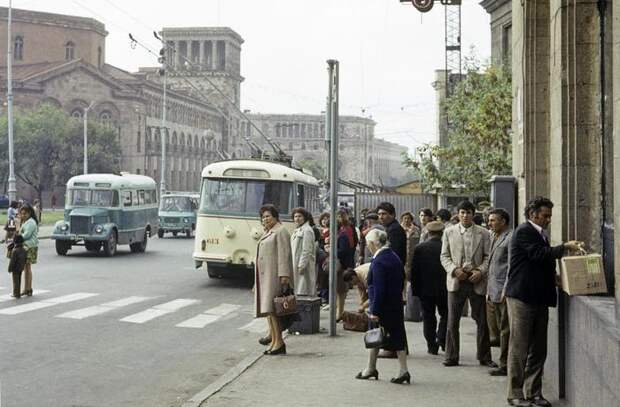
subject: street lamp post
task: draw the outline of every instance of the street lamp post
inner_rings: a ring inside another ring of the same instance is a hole
[[[14,170],[14,157],[13,134],[13,104],[12,81],[12,34],[11,30],[12,16],[12,1],[10,0],[9,3],[8,13],[7,34],[7,107],[8,129],[9,176],[8,177],[8,191],[9,201],[13,201],[16,200],[16,180]]]
[[[160,200],[162,196],[163,197],[166,191],[166,104],[167,82],[167,70],[165,57],[163,54],[160,58],[162,65],[161,72],[163,76],[163,87],[162,110],[162,120],[160,133],[161,135],[161,163],[160,186]]]
[[[88,175],[88,134],[87,130],[88,120],[88,112],[93,107],[94,101],[89,104],[89,106],[84,109],[83,128],[83,145],[84,143],[83,150],[83,173]]]

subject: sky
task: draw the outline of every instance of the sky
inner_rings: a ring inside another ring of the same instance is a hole
[[[109,33],[106,42],[106,62],[132,72],[140,67],[157,65],[156,57],[139,47],[132,48],[128,36],[129,32],[156,51],[160,48],[152,33],[162,27],[203,26],[228,26],[244,37],[241,56],[241,73],[245,79],[241,88],[241,107],[256,113],[299,113],[318,114],[324,109],[328,83],[326,59],[337,59],[340,64],[340,113],[368,117],[376,121],[375,136],[407,146],[412,151],[421,144],[434,141],[436,137],[436,95],[431,85],[435,78],[435,70],[444,68],[444,8],[438,1],[430,12],[422,14],[410,4],[392,0],[177,0],[173,2],[157,0],[13,0],[13,7],[18,8],[91,17],[104,23]],[[473,45],[480,60],[488,59],[490,55],[490,35],[489,16],[476,0],[463,0],[461,25],[463,56],[470,54]],[[8,7],[8,0],[2,0],[0,4]]]

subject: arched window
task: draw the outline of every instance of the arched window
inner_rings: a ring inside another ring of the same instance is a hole
[[[68,61],[73,60],[75,55],[75,45],[72,41],[68,41],[65,45],[65,59]]]
[[[83,115],[83,109],[81,108],[77,108],[73,110],[70,115],[71,115],[71,117],[78,119],[82,119]]]
[[[100,122],[105,126],[110,126],[112,122],[112,115],[109,111],[105,110],[104,111],[100,113],[99,118]]]
[[[14,60],[19,61],[23,60],[23,37],[21,36],[17,36],[16,38],[15,36],[14,47]]]

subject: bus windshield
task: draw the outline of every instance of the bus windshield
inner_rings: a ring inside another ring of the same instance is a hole
[[[118,206],[118,191],[94,189],[96,190],[86,189],[71,189],[69,196],[69,201],[72,206],[85,206],[108,207],[114,207]]]
[[[292,191],[292,183],[288,182],[232,179],[205,179],[203,182],[200,212],[222,214],[227,213],[257,216],[260,208],[266,204],[274,204],[281,214],[289,214]]]
[[[180,212],[190,212],[194,210],[190,197],[167,197],[163,196],[161,203],[161,211]]]

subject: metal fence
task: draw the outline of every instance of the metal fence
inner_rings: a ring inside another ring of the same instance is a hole
[[[354,207],[356,219],[360,219],[360,211],[365,208],[374,209],[380,202],[389,202],[393,204],[396,210],[397,219],[404,212],[412,212],[415,216],[420,209],[425,208],[430,208],[435,212],[437,208],[437,202],[436,195],[432,194],[408,194],[388,193],[356,192],[355,197]]]

